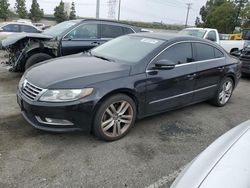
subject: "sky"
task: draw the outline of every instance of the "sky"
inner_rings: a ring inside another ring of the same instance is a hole
[[[205,4],[207,0],[121,0],[121,12],[120,16],[121,20],[143,21],[148,22],[162,22],[168,24],[185,24],[185,22],[187,11],[187,7],[186,3],[192,3],[189,18],[188,24],[193,26],[197,16],[199,16],[199,11],[201,7]],[[83,17],[95,17],[96,13],[96,0],[74,0],[76,7],[76,15]],[[40,7],[44,9],[45,14],[53,14],[55,5],[56,7],[61,0],[37,0],[40,5]],[[100,0],[100,18],[108,19],[112,18],[109,13],[109,7],[108,0]],[[27,9],[29,10],[31,5],[32,0],[26,0]],[[119,17],[118,16],[118,0],[117,1],[117,5],[115,8],[115,18]],[[9,0],[12,8],[13,8],[15,4],[15,0]],[[71,3],[72,0],[62,0],[65,2]]]

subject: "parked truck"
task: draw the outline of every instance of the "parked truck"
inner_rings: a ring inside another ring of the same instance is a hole
[[[220,35],[217,29],[205,28],[187,28],[181,31],[180,30],[180,34],[187,35],[195,36],[201,38],[207,39],[211,41],[215,42],[220,45],[230,54],[236,51],[238,51],[244,48],[244,45],[245,41],[243,40],[221,40]]]

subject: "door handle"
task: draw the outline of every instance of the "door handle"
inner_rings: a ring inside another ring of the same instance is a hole
[[[224,67],[218,67],[220,68],[216,68],[221,72],[226,68]]]
[[[198,75],[194,73],[194,74],[187,75],[187,78],[191,80],[195,78],[195,77]]]
[[[93,42],[90,44],[98,46],[99,45],[101,44],[98,42]]]

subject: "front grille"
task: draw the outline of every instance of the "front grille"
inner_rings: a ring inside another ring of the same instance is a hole
[[[23,84],[23,86],[21,90],[23,94],[24,95],[31,100],[35,100],[40,93],[41,93],[43,89],[36,86],[32,84],[26,80],[25,80]]]

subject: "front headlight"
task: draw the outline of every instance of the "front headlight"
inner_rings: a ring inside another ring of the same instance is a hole
[[[83,89],[71,89],[53,90],[48,90],[40,97],[39,101],[48,102],[67,102],[77,100],[84,97],[88,96],[93,92],[93,88],[85,88]]]

